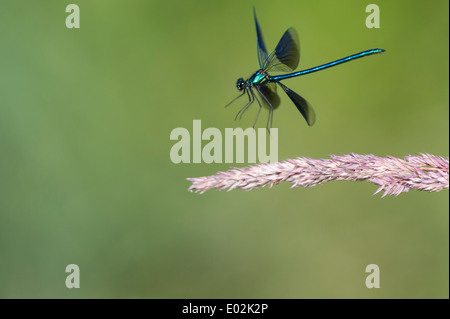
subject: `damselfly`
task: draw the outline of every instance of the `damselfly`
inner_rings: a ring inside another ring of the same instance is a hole
[[[315,122],[315,112],[309,103],[302,97],[290,89],[279,81],[311,73],[338,65],[353,60],[370,55],[384,52],[384,49],[372,49],[351,55],[341,59],[308,69],[281,75],[271,76],[268,72],[292,72],[297,68],[300,56],[298,36],[294,28],[289,28],[284,34],[273,52],[268,55],[256,14],[254,8],[254,18],[256,27],[258,60],[260,69],[254,73],[251,77],[246,80],[239,78],[236,85],[238,90],[243,92],[228,104],[229,105],[246,94],[248,98],[247,104],[237,113],[235,119],[240,118],[256,100],[259,106],[257,116],[253,126],[254,127],[257,121],[263,105],[269,108],[269,115],[267,123],[267,128],[272,127],[273,117],[273,112],[280,104],[280,99],[276,90],[278,84],[286,93],[311,127]]]

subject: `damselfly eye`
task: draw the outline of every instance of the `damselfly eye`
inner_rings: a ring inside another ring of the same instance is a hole
[[[237,81],[237,82],[236,86],[239,91],[242,91],[245,87],[245,80],[244,82],[243,78],[239,78]]]

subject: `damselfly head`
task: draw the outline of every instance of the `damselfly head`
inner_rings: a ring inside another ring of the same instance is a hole
[[[239,91],[242,91],[246,86],[245,82],[243,78],[239,78],[237,81],[237,82],[236,86]]]

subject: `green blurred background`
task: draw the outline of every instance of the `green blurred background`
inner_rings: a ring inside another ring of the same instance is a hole
[[[232,121],[241,104],[237,103],[226,109],[222,107],[237,95],[235,79],[248,76],[257,69],[256,38],[251,7],[255,5],[268,50],[272,50],[288,26],[297,28],[301,44],[300,70],[371,48],[384,48],[387,52],[303,77],[288,80],[284,83],[308,99],[316,110],[317,122],[310,128],[283,92],[281,107],[275,112],[274,127],[279,127],[279,160],[300,156],[326,158],[331,154],[349,153],[402,156],[426,152],[447,157],[449,152],[449,1],[309,1],[100,1],[0,1],[0,298],[417,298],[449,298],[449,194],[412,191],[393,199],[371,195],[378,188],[370,183],[334,182],[308,189],[289,189],[289,184],[247,192],[220,192],[213,190],[201,195],[188,192],[185,178],[208,175],[230,168],[231,164],[172,164],[168,153],[175,142],[168,138],[173,128],[185,127],[192,133],[192,120],[201,119],[203,128],[249,127],[255,118],[255,105],[240,122]],[[65,288],[65,266],[74,263],[81,267],[81,289]],[[365,288],[365,266],[374,263],[381,267],[381,289]],[[65,6],[71,2],[81,6],[81,29],[67,29]],[[381,29],[366,29],[366,4],[380,5]],[[266,112],[257,125],[264,128]]]

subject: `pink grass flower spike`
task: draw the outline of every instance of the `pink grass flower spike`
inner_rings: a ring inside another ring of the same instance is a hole
[[[309,187],[335,180],[367,181],[380,186],[374,194],[384,190],[382,197],[389,195],[397,196],[401,193],[414,189],[431,192],[436,192],[449,188],[449,158],[429,154],[413,155],[406,156],[402,159],[390,156],[382,157],[371,155],[361,155],[352,153],[340,156],[330,155],[331,159],[315,159],[302,157],[269,164],[259,164],[242,168],[235,168],[228,171],[205,177],[193,178],[187,178],[192,184],[188,190],[202,193],[213,188],[220,190],[231,190],[236,188],[244,190],[250,190],[267,186],[271,187],[283,181],[292,182],[292,187]]]

